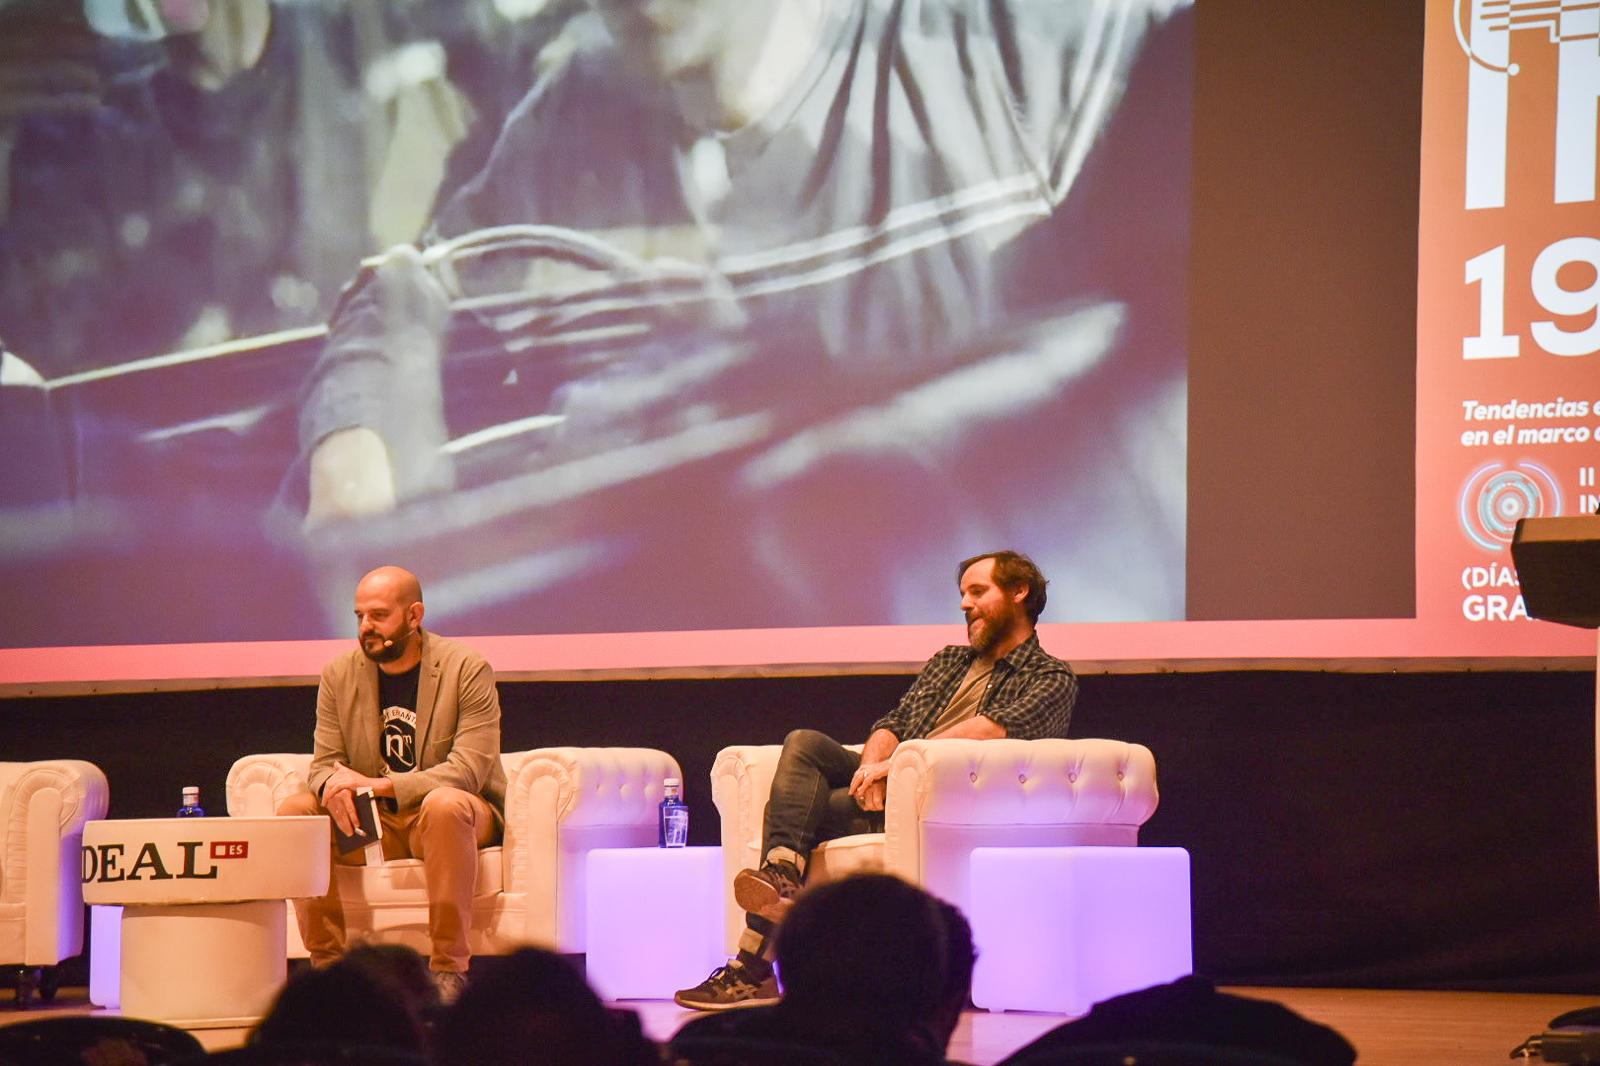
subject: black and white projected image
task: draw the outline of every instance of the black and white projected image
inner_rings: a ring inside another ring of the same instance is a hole
[[[764,0],[266,0],[0,1],[0,60],[16,90],[0,104],[0,444],[0,577],[31,605],[0,623],[4,646],[315,637],[343,633],[352,580],[377,562],[400,562],[426,576],[430,621],[453,632],[485,634],[899,624],[951,621],[956,560],[1001,545],[1029,551],[1053,580],[1046,621],[1179,619],[1183,616],[1191,10],[1174,0]]]

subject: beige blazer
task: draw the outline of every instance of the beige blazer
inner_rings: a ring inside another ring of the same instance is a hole
[[[322,671],[318,693],[313,757],[307,784],[319,796],[336,760],[367,776],[386,776],[392,781],[400,810],[414,808],[434,787],[451,786],[482,795],[503,817],[506,782],[500,756],[501,712],[492,670],[483,657],[460,643],[419,630],[422,642],[416,713],[417,771],[392,774],[381,756],[377,666],[357,647],[335,658]]]

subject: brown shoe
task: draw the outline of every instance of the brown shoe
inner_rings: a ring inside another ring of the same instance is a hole
[[[728,965],[718,968],[701,984],[690,989],[679,990],[674,997],[676,1003],[691,1010],[714,1011],[769,1006],[780,1001],[780,991],[775,977],[769,970],[764,977],[759,977],[738,961],[732,961]]]
[[[766,863],[759,869],[744,869],[736,876],[733,883],[734,898],[738,905],[748,913],[754,914],[774,923],[780,923],[801,887],[801,881],[797,869],[786,862]]]

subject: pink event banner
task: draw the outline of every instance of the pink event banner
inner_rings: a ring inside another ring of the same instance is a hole
[[[913,670],[940,646],[965,640],[960,624],[947,626],[874,627],[521,636],[464,636],[504,677],[595,674],[631,676],[833,672],[840,669]],[[1071,660],[1083,672],[1110,670],[1210,669],[1288,663],[1325,667],[1414,664],[1447,668],[1462,657],[1416,619],[1327,619],[1242,622],[1187,622],[1107,624],[1041,624],[1043,646]],[[0,692],[15,694],[59,688],[82,691],[204,686],[209,682],[311,682],[331,657],[353,646],[352,640],[0,649]],[[1584,658],[1594,656],[1593,633],[1536,621],[1502,631],[1488,660],[1503,666],[1554,655]]]
[[[1541,631],[1551,654],[1578,654],[1593,649],[1593,634],[1529,622],[1508,548],[1518,518],[1591,513],[1597,508],[1600,419],[1600,213],[1596,209],[1596,123],[1600,89],[1600,5],[1572,0],[1533,3],[1502,0],[1430,0],[1427,11],[1419,233],[1417,428],[1417,616],[1459,653],[1495,655],[1529,628]]]

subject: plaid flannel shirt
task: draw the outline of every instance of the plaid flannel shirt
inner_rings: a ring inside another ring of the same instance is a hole
[[[977,713],[1004,727],[1008,738],[1023,739],[1065,737],[1079,686],[1070,665],[1049,655],[1040,647],[1036,633],[1031,636],[996,663]],[[895,709],[874,722],[873,730],[888,729],[900,740],[923,739],[955,693],[977,653],[968,645],[951,645],[940,651],[927,663]]]

